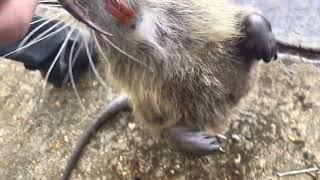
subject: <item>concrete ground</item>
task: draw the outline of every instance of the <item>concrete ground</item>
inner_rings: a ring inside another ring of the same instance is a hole
[[[204,158],[187,157],[174,151],[166,144],[152,140],[147,132],[134,123],[133,118],[129,113],[124,113],[118,116],[115,121],[105,126],[90,144],[73,175],[73,179],[128,179],[132,180],[167,179],[191,180],[196,179],[262,179],[279,179],[275,173],[285,171],[320,166],[320,71],[313,66],[283,59],[270,64],[264,64],[256,87],[252,92],[242,103],[239,109],[234,113],[228,134],[235,134],[240,140],[236,143],[229,143],[225,145],[226,153],[220,153]],[[0,179],[59,179],[72,149],[83,130],[90,122],[104,102],[108,102],[117,95],[117,91],[110,86],[106,89],[102,87],[96,79],[93,73],[88,73],[78,85],[78,90],[85,108],[82,108],[71,87],[67,86],[61,89],[56,89],[49,85],[43,87],[44,81],[38,72],[27,71],[21,64],[1,59],[0,64],[0,138]],[[314,179],[311,175],[289,176],[282,179]],[[102,76],[104,70],[102,62],[99,67]]]

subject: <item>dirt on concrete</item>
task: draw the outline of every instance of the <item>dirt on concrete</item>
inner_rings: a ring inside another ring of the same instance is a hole
[[[239,143],[226,143],[226,153],[218,153],[205,159],[194,158],[185,156],[173,151],[167,144],[156,142],[138,125],[134,123],[133,118],[129,113],[124,113],[109,124],[104,127],[88,147],[73,176],[76,179],[224,179],[277,179],[275,173],[279,171],[285,171],[317,166],[320,161],[320,72],[312,66],[300,63],[288,63],[284,66],[280,61],[263,66],[256,89],[243,102],[238,111],[234,113],[229,134],[238,135]],[[59,179],[72,149],[83,130],[90,122],[103,103],[109,101],[117,95],[117,91],[111,88],[106,89],[102,87],[92,74],[87,74],[78,85],[78,90],[86,110],[82,108],[71,87],[67,86],[61,89],[56,89],[48,85],[44,94],[44,81],[37,71],[28,71],[20,64],[1,59],[0,68],[0,103],[2,107],[0,111],[0,179]],[[309,175],[294,176],[290,179],[311,179]]]
[[[261,180],[270,179],[279,179],[275,172],[280,172],[320,166],[320,72],[314,66],[282,59],[272,63],[263,65],[256,87],[252,92],[241,104],[239,109],[234,112],[228,135],[233,135],[239,142],[230,142],[225,144],[226,153],[218,153],[205,158],[199,158],[186,156],[174,151],[166,143],[154,141],[148,133],[134,121],[134,117],[124,112],[103,128],[89,145],[72,177],[76,179],[127,179],[131,180],[168,179],[188,180],[199,179],[257,179]],[[56,89],[49,84],[44,88],[44,81],[39,72],[26,70],[21,63],[0,59],[0,179],[59,179],[74,146],[84,129],[90,122],[101,106],[118,95],[118,91],[109,85],[106,89],[97,81],[93,73],[86,74],[77,85],[84,108],[80,104],[70,85],[60,89]],[[290,176],[282,179],[315,179],[311,175]],[[100,62],[99,69],[104,76],[104,64]],[[318,180],[320,175],[314,174]]]

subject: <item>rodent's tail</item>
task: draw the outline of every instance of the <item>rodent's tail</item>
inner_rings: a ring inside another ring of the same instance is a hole
[[[104,106],[97,116],[94,122],[86,129],[72,153],[67,163],[67,165],[63,173],[62,180],[68,180],[82,153],[85,147],[90,141],[90,140],[96,133],[103,124],[108,121],[120,112],[130,110],[129,101],[127,96],[120,96],[113,100],[109,103]]]
[[[308,45],[294,44],[290,43],[277,39],[277,44],[279,52],[278,55],[280,58],[284,58],[289,59],[295,61],[299,61],[308,63],[313,64],[320,64],[320,48],[318,47],[306,46]]]

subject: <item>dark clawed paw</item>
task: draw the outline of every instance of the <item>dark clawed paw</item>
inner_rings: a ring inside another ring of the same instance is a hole
[[[211,154],[217,152],[217,151],[224,152],[224,151],[221,146],[221,144],[227,139],[222,135],[211,135],[205,132],[199,131],[193,131],[186,128],[172,128],[169,133],[169,139],[179,150],[196,155],[202,156]]]
[[[273,59],[271,58],[277,59],[277,47],[276,40],[272,31],[271,25],[267,19],[260,15],[256,14],[252,14],[247,17],[245,24],[244,30],[246,34],[246,38],[243,43],[243,47],[245,48],[245,51],[255,58],[259,60],[261,59],[265,62],[269,62]]]

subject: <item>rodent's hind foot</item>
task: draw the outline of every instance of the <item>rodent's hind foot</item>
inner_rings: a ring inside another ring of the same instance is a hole
[[[266,18],[259,14],[254,13],[249,15],[248,15],[245,20],[243,29],[246,36],[244,40],[241,45],[242,46],[242,50],[248,55],[249,54],[252,58],[252,56],[258,60],[263,59],[264,62],[269,62],[273,59],[277,59],[277,46],[275,37],[273,33],[272,32],[272,28],[270,23]]]
[[[177,149],[181,151],[192,155],[203,156],[211,154],[220,151],[220,152],[224,152],[221,146],[222,142],[226,139],[223,135],[212,135],[206,132],[202,131],[194,130],[190,128],[182,126],[177,126],[173,127],[169,128],[171,129],[166,130],[165,135],[168,139]]]

